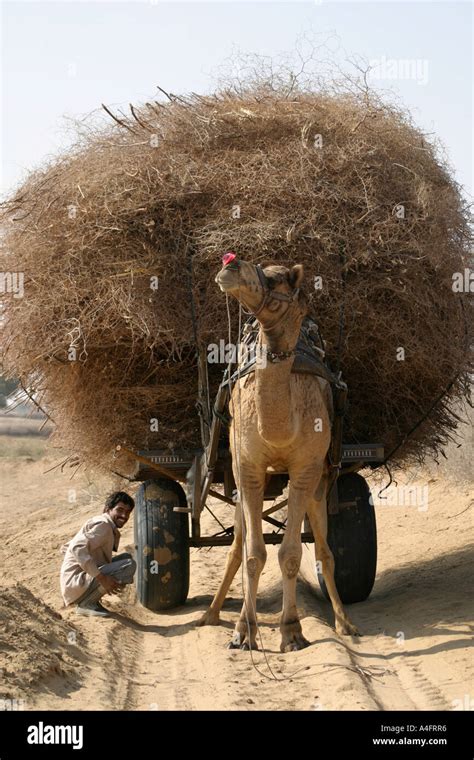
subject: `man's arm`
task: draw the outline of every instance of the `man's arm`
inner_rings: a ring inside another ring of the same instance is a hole
[[[117,593],[123,590],[124,584],[119,582],[112,576],[107,575],[100,573],[96,576],[96,580],[106,589],[107,593]]]
[[[123,585],[110,576],[105,575],[101,573],[91,554],[109,539],[111,528],[107,523],[102,522],[91,526],[90,528],[84,529],[84,535],[71,546],[71,551],[80,566],[83,570],[94,578],[105,588],[108,593],[113,593],[123,589]]]

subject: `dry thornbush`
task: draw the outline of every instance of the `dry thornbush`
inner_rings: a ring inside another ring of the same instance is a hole
[[[114,467],[111,453],[117,442],[136,449],[194,447],[200,444],[199,422],[195,406],[197,392],[196,341],[204,346],[227,337],[226,303],[213,280],[227,249],[254,263],[304,264],[309,303],[326,341],[332,366],[337,363],[341,299],[345,313],[339,364],[351,391],[345,431],[346,440],[383,442],[397,466],[440,453],[459,422],[452,408],[469,395],[470,294],[453,292],[453,275],[468,266],[469,244],[468,212],[457,184],[436,146],[414,127],[408,115],[367,90],[312,90],[261,81],[204,97],[196,95],[148,103],[104,127],[83,129],[73,150],[42,170],[35,172],[3,207],[3,270],[25,272],[25,298],[4,298],[3,370],[20,378],[57,423],[56,440],[90,465]],[[210,366],[211,393],[216,392],[224,366]],[[237,306],[231,303],[232,333],[237,338]],[[158,419],[159,431],[150,430],[150,419]],[[314,288],[316,276],[322,277],[322,288]]]

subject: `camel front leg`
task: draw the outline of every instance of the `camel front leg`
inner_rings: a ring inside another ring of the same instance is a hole
[[[324,482],[324,488],[318,487],[318,494],[322,494],[319,501],[313,497],[308,501],[307,512],[315,541],[316,559],[322,563],[322,572],[335,615],[335,629],[338,634],[349,635],[360,635],[357,629],[345,611],[338,593],[334,577],[335,564],[333,555],[327,541],[327,513],[326,486]]]
[[[234,540],[227,556],[226,566],[223,579],[215,596],[209,608],[200,619],[197,623],[198,626],[211,625],[218,625],[220,621],[219,615],[231,584],[242,562],[242,535],[241,504],[238,502],[236,506],[234,528]]]
[[[239,620],[236,625],[232,639],[229,645],[229,649],[258,649],[256,637],[257,633],[256,603],[259,579],[266,560],[267,553],[263,537],[262,522],[263,500],[265,477],[265,471],[259,473],[253,466],[242,463],[241,471],[240,496],[244,523],[242,527],[243,541],[244,575],[244,600]]]
[[[281,638],[280,651],[285,652],[296,651],[308,646],[308,642],[303,635],[296,604],[296,591],[297,577],[300,567],[302,554],[301,533],[302,522],[306,511],[306,504],[312,489],[311,484],[313,480],[302,472],[300,478],[292,476],[290,472],[290,482],[288,504],[288,518],[284,538],[281,544],[278,555],[282,575],[283,589],[283,608],[280,622]]]

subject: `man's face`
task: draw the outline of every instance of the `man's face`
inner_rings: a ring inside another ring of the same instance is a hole
[[[122,528],[127,522],[130,516],[132,509],[126,505],[122,502],[118,502],[113,509],[108,511],[109,516],[112,518],[115,524],[118,528]]]

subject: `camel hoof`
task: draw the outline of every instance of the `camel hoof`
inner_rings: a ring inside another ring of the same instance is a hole
[[[347,620],[348,621],[337,622],[336,627],[336,632],[340,635],[357,636],[361,636],[361,634],[357,628],[354,624]]]
[[[281,633],[281,640],[280,651],[283,653],[297,651],[309,646],[310,642],[306,640],[302,632],[301,624],[299,620],[296,620],[291,622],[281,623],[280,627]]]
[[[298,651],[307,647],[310,646],[310,642],[301,634],[297,634],[292,637],[292,640],[281,644],[280,651],[284,653]]]
[[[245,641],[242,645],[241,643],[240,649],[243,651],[249,651],[251,650],[258,651],[258,645],[254,642],[251,646],[248,641]]]
[[[231,640],[227,645],[227,649],[237,649],[242,651],[258,650],[258,646],[255,642],[251,645],[248,640],[242,639],[241,633],[236,632],[233,636]]]
[[[231,640],[226,646],[227,649],[231,650],[250,651],[251,649],[255,651],[256,649],[258,652],[258,647],[256,643],[252,646],[246,641],[241,644],[236,643]]]
[[[231,649],[241,649],[242,643],[243,645],[243,640],[241,635],[237,630],[233,635],[231,640],[226,646],[226,648]]]
[[[208,625],[220,625],[220,620],[219,613],[209,610],[208,609],[201,618],[196,622],[196,626],[200,627]]]

